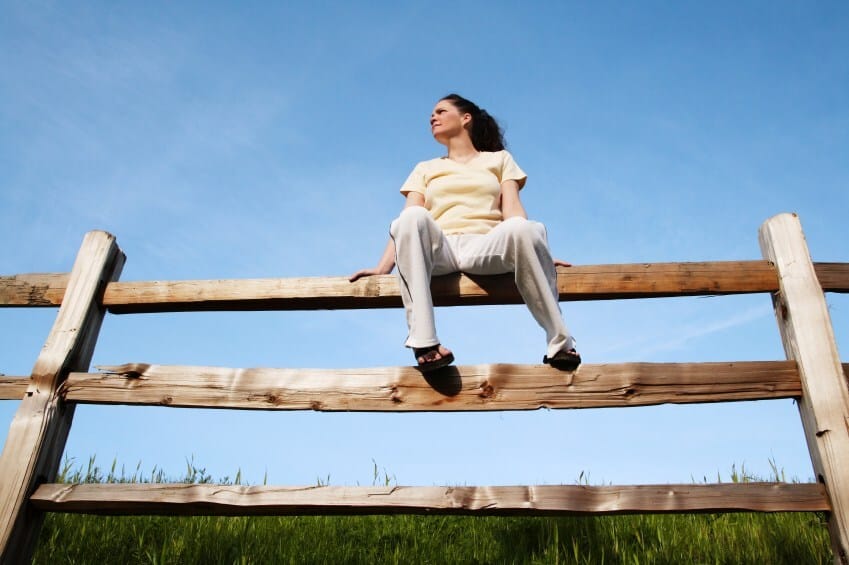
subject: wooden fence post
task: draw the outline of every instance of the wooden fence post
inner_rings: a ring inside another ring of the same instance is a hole
[[[33,368],[29,387],[11,425],[0,460],[0,563],[22,563],[30,561],[44,514],[34,510],[29,503],[29,497],[39,482],[54,482],[73,416],[73,406],[64,404],[58,396],[58,391],[69,372],[88,369],[105,311],[100,302],[107,282],[118,278],[125,260],[112,235],[100,230],[86,234],[72,270],[65,295],[53,326]]]
[[[781,214],[768,220],[761,226],[759,237],[763,256],[774,264],[779,278],[779,292],[773,295],[775,312],[787,358],[797,362],[802,386],[802,394],[799,405],[805,435],[818,481],[824,483],[832,506],[828,524],[836,563],[849,564],[849,427],[849,393],[842,368],[824,295],[813,266],[798,217],[794,214]]]

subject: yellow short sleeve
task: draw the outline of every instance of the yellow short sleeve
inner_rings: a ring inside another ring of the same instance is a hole
[[[413,170],[401,187],[400,192],[406,196],[410,192],[417,192],[424,195],[426,190],[425,176],[425,172],[420,162]]]
[[[502,164],[500,182],[504,182],[508,180],[516,180],[520,189],[524,186],[527,179],[527,175],[517,164],[510,153],[504,149],[503,154],[503,160]]]

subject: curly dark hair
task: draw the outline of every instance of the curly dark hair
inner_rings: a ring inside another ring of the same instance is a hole
[[[440,100],[450,101],[461,113],[468,113],[472,116],[471,125],[469,132],[471,140],[476,150],[481,151],[499,151],[505,149],[506,143],[503,135],[503,131],[494,117],[471,101],[453,92]]]

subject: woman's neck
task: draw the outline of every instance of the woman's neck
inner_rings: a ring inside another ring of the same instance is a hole
[[[446,144],[448,158],[454,160],[462,162],[473,158],[479,154],[472,143],[470,138],[467,135],[450,138]]]

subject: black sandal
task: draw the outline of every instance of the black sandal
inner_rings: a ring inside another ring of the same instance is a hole
[[[424,373],[432,372],[449,365],[454,362],[454,355],[450,352],[446,355],[442,355],[439,351],[439,344],[433,346],[422,348],[412,348],[416,359],[418,369]],[[427,358],[431,352],[435,352],[441,357],[428,361]],[[425,362],[418,362],[420,357],[424,358]]]
[[[572,371],[576,370],[582,361],[581,357],[574,348],[567,351],[560,351],[550,358],[544,355],[543,362],[559,370],[568,371]]]

